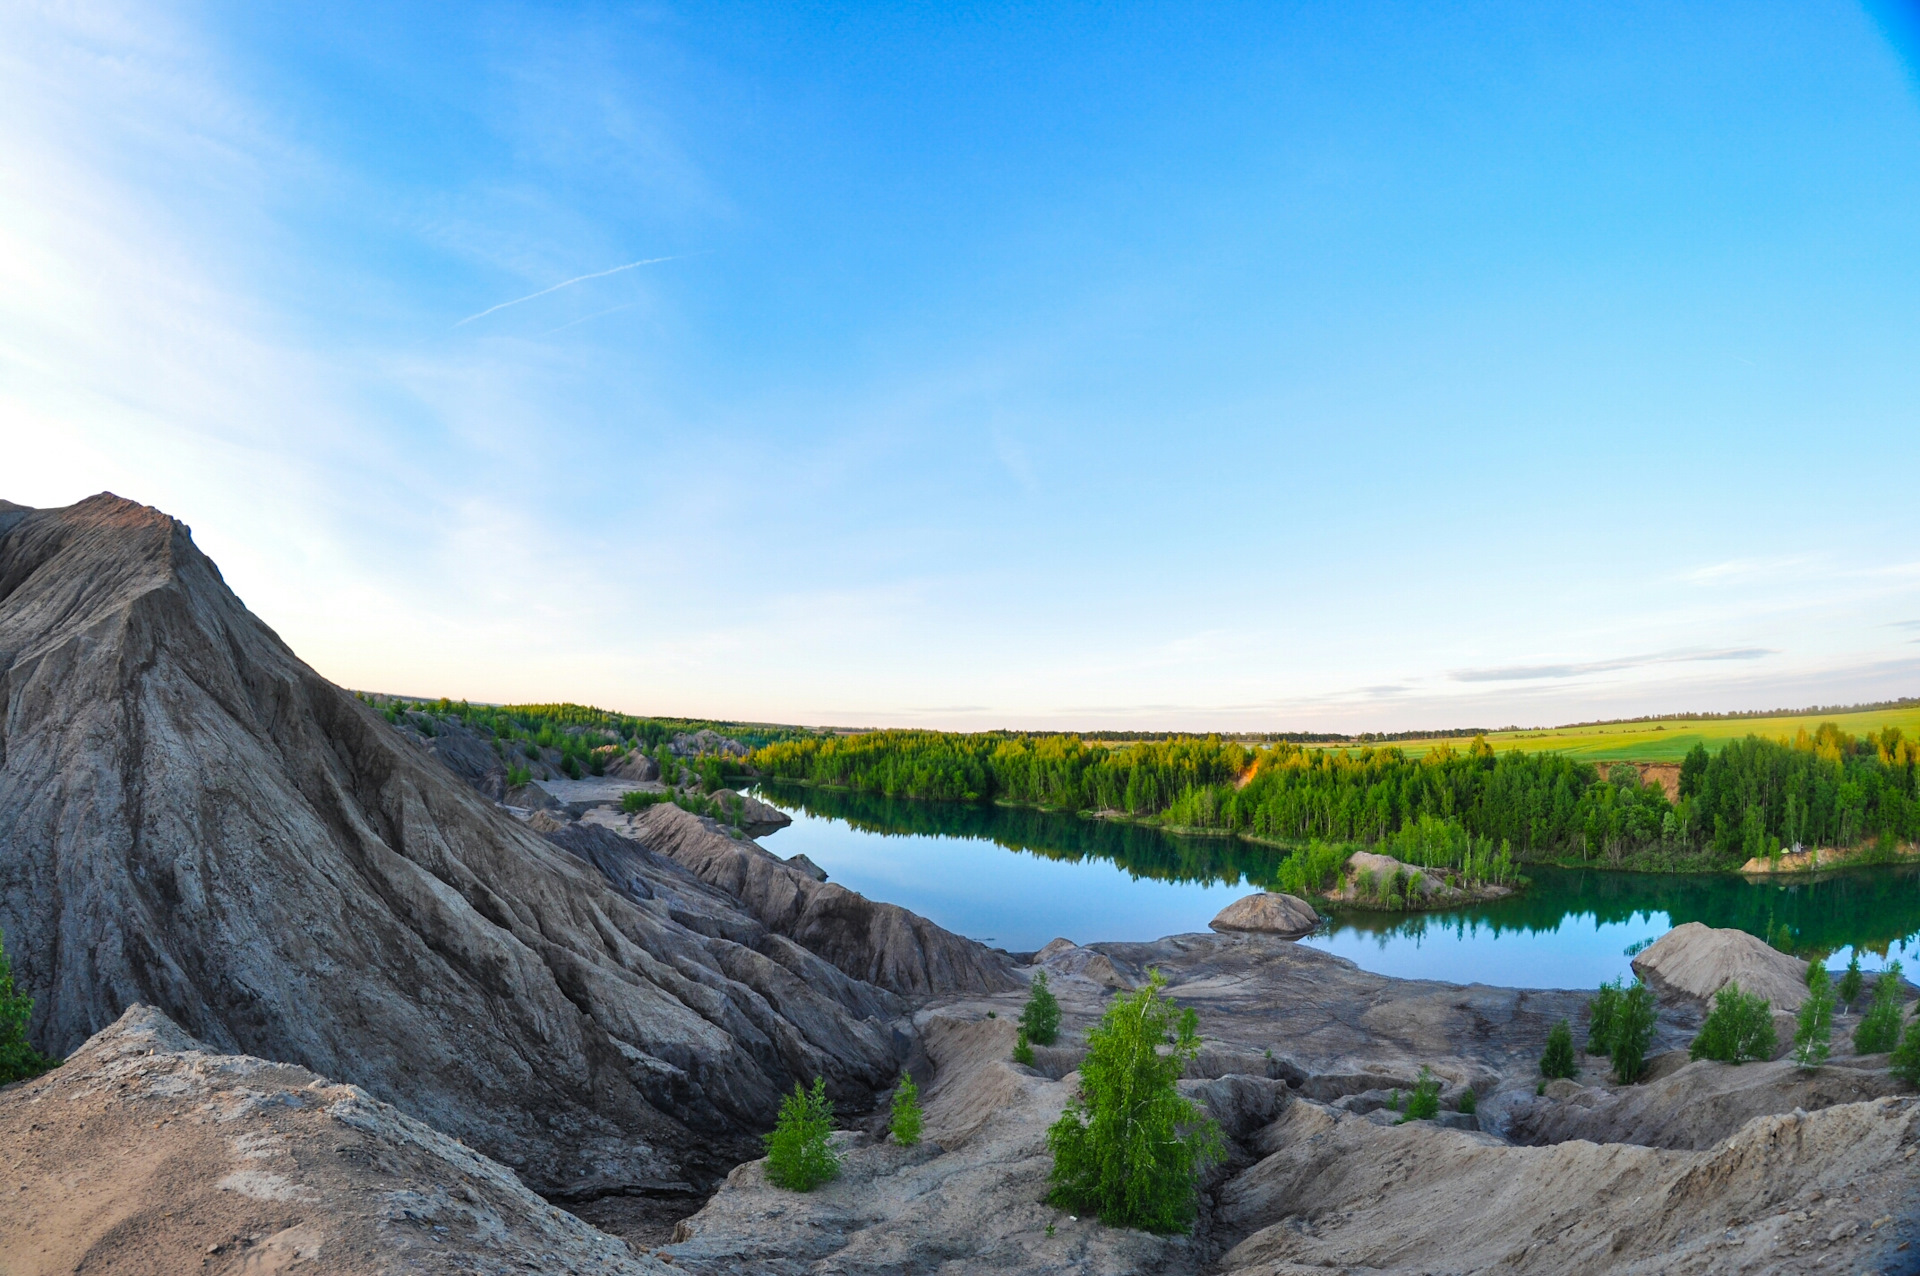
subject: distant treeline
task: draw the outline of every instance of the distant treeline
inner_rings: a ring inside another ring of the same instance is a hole
[[[473,730],[492,735],[506,753],[550,750],[558,755],[558,764],[567,774],[600,773],[610,753],[619,757],[636,750],[654,755],[676,737],[710,730],[753,748],[814,735],[806,729],[719,721],[639,717],[571,703],[503,705],[480,705],[447,699],[423,700],[361,692],[360,698],[398,725],[405,718],[427,734],[434,734],[434,719],[454,718]]]
[[[1481,738],[1460,751],[1444,743],[1416,760],[1394,747],[1325,751],[1283,742],[1257,749],[1211,735],[1109,746],[1070,735],[896,731],[776,742],[754,751],[749,763],[768,776],[910,798],[1021,803],[1077,811],[1096,811],[1291,844],[1315,840],[1373,844],[1429,818],[1456,824],[1471,837],[1506,844],[1515,856],[1650,867],[1704,866],[1771,853],[1784,845],[1855,846],[1866,840],[1911,841],[1920,836],[1920,742],[1905,739],[1896,727],[1858,739],[1829,724],[1785,742],[1749,737],[1712,754],[1697,746],[1683,762],[1677,803],[1630,765],[1616,764],[1603,775],[1591,764],[1555,753],[1496,752]]]

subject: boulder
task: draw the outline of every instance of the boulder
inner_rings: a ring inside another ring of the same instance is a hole
[[[1056,938],[1045,946],[1035,955],[1034,964],[1056,975],[1085,980],[1102,988],[1117,991],[1131,991],[1145,982],[1144,972],[1131,964],[1117,961],[1106,953],[1093,948],[1079,946],[1063,938]]]
[[[1297,938],[1309,933],[1319,925],[1320,917],[1310,904],[1292,895],[1281,893],[1261,892],[1238,900],[1221,911],[1209,924],[1214,931],[1240,931],[1270,933],[1286,938]]]
[[[643,783],[658,781],[660,777],[658,764],[644,753],[636,750],[629,753],[613,765],[606,768],[605,774],[609,777]]]
[[[1411,878],[1418,878],[1418,886],[1423,894],[1430,894],[1444,885],[1443,875],[1401,862],[1392,857],[1358,850],[1350,857],[1347,867],[1349,875],[1357,880],[1364,873],[1373,872],[1382,888],[1398,874],[1404,872]]]
[[[1708,1000],[1729,982],[1737,980],[1742,990],[1768,998],[1775,1010],[1795,1011],[1805,999],[1807,963],[1776,950],[1758,938],[1738,929],[1712,928],[1696,921],[1674,928],[1632,959],[1633,970],[1659,993]]]
[[[9,1272],[80,1271],[116,1276],[177,1272],[573,1271],[628,1276],[675,1270],[549,1204],[527,1188],[513,1171],[352,1086],[292,1065],[211,1050],[153,1008],[136,1004],[42,1078],[0,1090],[0,1142],[9,1156],[8,1208],[0,1209],[0,1253]]]
[[[739,826],[750,836],[757,837],[789,826],[793,820],[787,813],[755,797],[729,789],[718,789],[711,795],[711,799],[721,811],[737,812]]]

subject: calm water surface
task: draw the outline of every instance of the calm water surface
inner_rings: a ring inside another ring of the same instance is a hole
[[[1077,942],[1140,940],[1199,930],[1226,904],[1266,884],[1279,852],[1230,839],[1174,837],[1158,830],[1027,809],[913,801],[789,785],[761,784],[757,794],[793,815],[794,825],[760,841],[785,856],[803,852],[849,889],[912,909],[959,933],[1014,951],[1031,951],[1060,935]],[[1856,944],[1869,971],[1897,956],[1916,974],[1909,945],[1920,939],[1920,865],[1865,869],[1792,884],[1752,883],[1730,875],[1630,874],[1534,867],[1533,888],[1516,898],[1455,911],[1406,917],[1358,912],[1337,913],[1325,930],[1304,940],[1382,974],[1528,987],[1589,987],[1628,972],[1630,951],[1685,921],[1744,929],[1786,948],[1830,951],[1829,966],[1842,967]]]

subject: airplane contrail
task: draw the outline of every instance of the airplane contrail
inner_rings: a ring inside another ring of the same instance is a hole
[[[511,306],[544,296],[574,284],[611,275],[646,265],[675,260],[675,255],[631,262],[612,268],[575,277],[528,295],[495,305],[458,321],[453,327],[458,327]]]

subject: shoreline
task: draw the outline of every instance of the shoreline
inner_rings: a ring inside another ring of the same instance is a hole
[[[1898,848],[1893,859],[1878,858],[1877,849],[1865,846],[1851,849],[1817,848],[1818,864],[1807,864],[1813,852],[1783,853],[1780,867],[1772,867],[1764,856],[1751,858],[1737,866],[1682,865],[1672,866],[1643,866],[1565,859],[1552,855],[1514,860],[1519,865],[1655,876],[1698,875],[1738,877],[1805,876],[1844,869],[1898,866],[1920,862],[1920,843]],[[800,779],[762,775],[749,777],[753,783],[766,783],[931,805],[952,805],[1041,812],[1081,820],[1153,829],[1175,838],[1235,840],[1249,845],[1292,853],[1312,841],[1287,841],[1240,831],[1165,824],[1156,819],[1112,811],[1080,810],[1000,799],[923,798]]]

